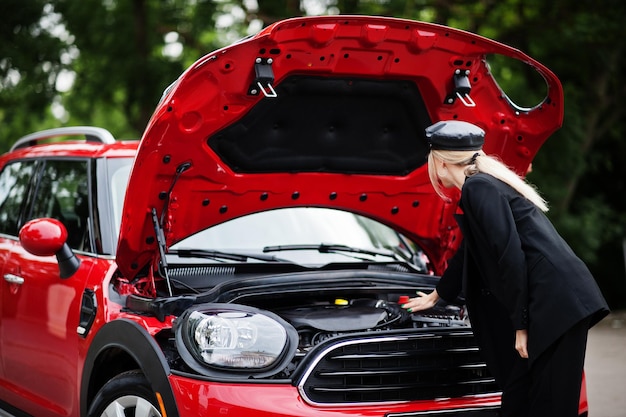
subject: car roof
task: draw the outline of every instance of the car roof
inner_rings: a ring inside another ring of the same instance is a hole
[[[12,146],[9,151],[0,157],[0,163],[4,163],[8,160],[27,158],[58,157],[103,158],[125,157],[132,158],[136,155],[139,140],[117,140],[107,129],[91,126],[69,126],[38,131],[19,138]]]

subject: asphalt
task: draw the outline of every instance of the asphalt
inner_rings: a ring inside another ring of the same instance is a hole
[[[626,417],[626,311],[614,312],[590,330],[588,340],[585,367],[587,382],[589,409],[589,417]]]

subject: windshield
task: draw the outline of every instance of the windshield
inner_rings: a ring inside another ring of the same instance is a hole
[[[281,209],[257,213],[235,219],[213,227],[191,236],[172,246],[170,250],[193,249],[252,254],[261,254],[269,252],[282,260],[305,265],[316,265],[334,262],[354,262],[371,261],[382,262],[405,261],[418,265],[425,270],[424,255],[414,243],[384,224],[356,214],[338,210],[323,208],[300,207]]]

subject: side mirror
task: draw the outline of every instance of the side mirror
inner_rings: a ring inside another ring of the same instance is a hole
[[[59,265],[60,277],[64,279],[71,277],[78,269],[80,265],[80,261],[66,243],[68,235],[67,229],[60,221],[50,218],[41,218],[28,221],[21,229],[19,235],[19,239],[22,246],[28,252],[36,256],[50,256],[55,255]]]

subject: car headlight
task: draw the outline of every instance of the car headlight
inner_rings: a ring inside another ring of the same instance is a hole
[[[176,322],[176,339],[182,359],[192,368],[205,375],[243,373],[259,376],[270,375],[279,371],[283,362],[288,361],[295,351],[297,343],[297,333],[294,328],[282,319],[271,312],[259,310],[248,306],[229,304],[206,304],[187,310]]]

